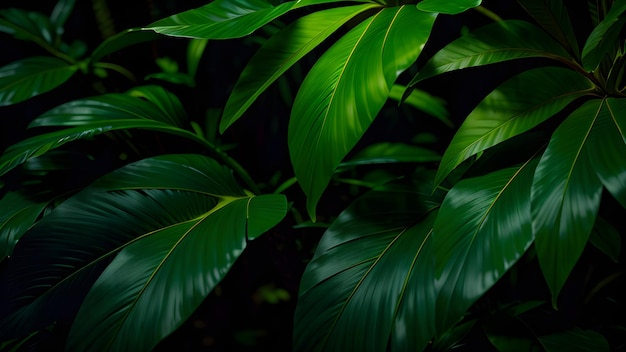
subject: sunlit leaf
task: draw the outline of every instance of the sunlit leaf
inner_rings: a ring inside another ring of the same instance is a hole
[[[223,132],[242,115],[257,98],[263,92],[280,76],[304,56],[316,47],[349,20],[361,12],[379,6],[370,4],[350,6],[329,9],[312,13],[297,20],[272,37],[257,51],[243,71],[226,104],[219,131]]]
[[[23,234],[35,221],[45,206],[45,202],[36,202],[28,199],[22,195],[14,192],[9,192],[0,199],[0,260],[11,254],[16,243]]]
[[[433,329],[435,293],[430,243],[431,228],[437,205],[415,189],[389,185],[365,195],[343,212],[324,234],[312,262],[308,265],[303,277],[295,316],[294,349],[304,351],[335,350],[384,350],[417,351],[422,350],[434,333]]]
[[[425,79],[444,73],[467,68],[480,66],[517,59],[534,57],[557,58],[566,58],[570,56],[564,48],[544,31],[529,22],[517,20],[504,20],[481,27],[459,38],[447,45],[433,56],[421,69],[409,84],[409,88]]]
[[[29,57],[9,64],[0,68],[0,106],[5,106],[15,104],[36,96],[47,92],[66,82],[78,69],[77,65],[72,65],[62,60],[52,57]]]
[[[438,334],[444,332],[459,320],[470,306],[494,285],[505,273],[525,252],[532,242],[534,237],[531,226],[531,211],[530,194],[533,172],[537,161],[531,159],[521,166],[504,169],[479,177],[462,180],[451,189],[444,200],[434,225],[433,246],[433,253],[435,260],[435,277],[439,293],[436,308]]]
[[[626,10],[626,0],[616,0],[609,11],[599,24],[594,29],[587,39],[583,48],[582,57],[584,68],[589,71],[595,70],[605,56],[613,53],[621,44],[618,39],[620,33],[626,22],[626,17],[623,15]]]
[[[400,73],[411,65],[417,57],[429,35],[436,16],[417,10],[413,5],[393,8],[386,8],[358,25],[340,39],[318,60],[305,79],[295,99],[288,131],[290,153],[296,176],[307,197],[307,210],[314,220],[316,205],[339,163],[362,136],[386,101],[393,83]]]
[[[479,6],[482,2],[482,0],[424,0],[417,3],[417,8],[423,11],[430,12],[434,12],[446,14],[458,14],[463,12],[471,8]]]
[[[579,55],[579,50],[578,43],[567,9],[561,0],[518,0],[524,8],[537,22],[545,31],[551,35],[564,47],[569,49],[570,53],[574,55],[575,57]]]
[[[553,306],[555,306],[558,294],[582,252],[589,238],[599,207],[603,184],[595,173],[587,145],[590,141],[590,134],[594,125],[605,108],[602,100],[591,100],[580,107],[567,118],[555,131],[537,167],[532,188],[532,200],[533,230],[536,236],[535,245],[540,266],[552,295]]]
[[[495,145],[529,130],[554,115],[574,100],[588,93],[593,89],[593,85],[583,76],[571,70],[555,67],[546,67],[526,71],[508,80],[493,91],[473,110],[460,127],[449,145],[442,159],[436,178],[437,185],[455,168],[470,157]]]

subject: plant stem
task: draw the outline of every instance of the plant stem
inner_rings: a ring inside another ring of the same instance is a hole
[[[283,191],[287,189],[293,185],[297,182],[297,178],[295,177],[293,177],[283,182],[282,184],[277,187],[273,193],[276,194],[282,193]]]
[[[137,80],[133,73],[121,66],[116,64],[104,62],[97,62],[93,64],[93,67],[96,67],[105,69],[109,69],[115,71],[119,73],[128,79],[133,82],[137,82]]]
[[[502,18],[492,11],[482,6],[479,6],[474,8],[476,11],[491,19],[496,22],[502,21]]]

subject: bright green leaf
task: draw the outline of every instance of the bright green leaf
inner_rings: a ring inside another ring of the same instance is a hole
[[[290,153],[296,176],[307,196],[307,210],[314,220],[316,205],[339,163],[362,136],[386,101],[390,90],[397,76],[414,62],[428,37],[436,15],[421,12],[411,5],[392,8],[386,8],[358,25],[340,39],[318,60],[305,79],[295,99],[288,131]]]
[[[493,91],[471,112],[459,129],[450,143],[442,159],[435,182],[438,185],[453,169],[469,158],[495,145],[529,130],[551,117],[577,98],[591,91],[593,85],[583,76],[571,70],[555,67],[546,67],[526,71],[508,80]]]
[[[9,192],[0,199],[0,260],[11,254],[15,245],[19,239],[35,221],[42,211],[46,204],[42,202],[35,202],[15,192]]]
[[[417,8],[423,11],[430,12],[435,12],[444,14],[448,14],[452,15],[461,13],[471,8],[479,6],[482,2],[482,0],[423,0],[417,4]]]
[[[194,39],[189,42],[187,49],[187,72],[190,77],[194,80],[196,75],[198,66],[204,53],[206,47],[208,43],[208,39]]]
[[[616,0],[609,11],[599,24],[594,29],[587,39],[582,52],[582,56],[584,68],[589,71],[595,70],[606,55],[611,55],[621,44],[618,38],[626,22],[626,17],[623,15],[626,10],[626,0]]]
[[[243,114],[258,97],[263,92],[280,76],[304,56],[316,47],[349,20],[361,12],[377,7],[379,5],[363,4],[329,9],[315,12],[297,20],[266,41],[253,57],[243,71],[226,104],[220,127],[222,133]]]
[[[433,254],[435,258],[435,276],[439,293],[436,308],[438,334],[444,332],[458,321],[476,300],[489,290],[525,252],[531,244],[534,238],[531,226],[531,212],[530,193],[534,168],[536,163],[533,159],[520,166],[504,169],[485,175],[460,181],[449,192],[444,200],[434,225],[433,246]]]
[[[66,81],[77,71],[78,67],[75,65],[71,65],[64,61],[53,57],[29,57],[9,64],[0,68],[0,106],[5,106],[15,104],[52,90]]]
[[[537,22],[545,31],[551,35],[564,47],[569,49],[569,52],[576,56],[580,54],[577,40],[575,34],[567,9],[561,0],[518,0],[524,8]]]
[[[569,116],[555,131],[537,167],[532,188],[532,200],[533,230],[536,236],[535,245],[540,266],[552,295],[553,306],[555,306],[558,294],[586,245],[593,227],[598,210],[603,187],[594,170],[587,146],[590,140],[589,136],[604,107],[603,100],[592,100],[585,103]]]

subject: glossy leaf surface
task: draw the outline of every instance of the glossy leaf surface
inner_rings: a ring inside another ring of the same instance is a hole
[[[436,15],[419,11],[412,6],[402,6],[394,8],[387,8],[356,26],[340,39],[318,60],[305,79],[296,97],[292,111],[288,134],[290,155],[296,176],[307,197],[307,209],[311,217],[315,219],[315,208],[335,169],[348,152],[362,136],[386,101],[393,84],[398,75],[413,63],[429,35]]]
[[[554,67],[546,67],[526,71],[508,80],[493,91],[470,113],[458,130],[445,152],[436,177],[437,185],[455,168],[470,157],[495,145],[529,130],[551,117],[577,98],[591,92],[593,85],[583,76],[573,71],[567,69]]]
[[[69,79],[78,69],[76,65],[71,65],[64,61],[53,57],[29,57],[9,64],[0,68],[0,106],[5,106],[15,104],[49,91],[60,85]]]
[[[422,350],[434,333],[433,326],[435,297],[432,261],[430,255],[430,236],[437,205],[412,187],[387,185],[378,190],[372,191],[356,201],[337,218],[324,235],[312,261],[306,268],[300,287],[299,301],[295,315],[294,349],[303,351],[372,350],[385,350],[389,343],[392,350]]]
[[[504,20],[481,27],[455,40],[436,53],[422,68],[408,86],[412,86],[425,79],[447,72],[517,59],[535,57],[558,58],[566,58],[570,57],[565,49],[549,35],[541,29],[529,22],[517,20]]]
[[[580,55],[578,44],[572,24],[567,9],[561,0],[518,0],[524,8],[537,22],[546,32],[550,34],[564,47],[569,49],[569,52],[576,56]]]
[[[423,11],[430,12],[435,12],[444,14],[448,14],[452,15],[461,13],[471,8],[479,6],[482,2],[482,0],[425,0],[417,3],[417,8]]]
[[[434,225],[433,246],[433,253],[435,260],[435,278],[439,293],[436,306],[438,333],[443,333],[460,319],[475,301],[497,282],[514,263],[523,255],[534,239],[531,224],[531,212],[530,193],[533,173],[536,161],[530,160],[521,166],[504,169],[479,177],[462,180],[451,189],[444,200]]]
[[[0,261],[5,257],[11,254],[15,245],[19,239],[35,221],[42,211],[46,204],[40,202],[36,202],[28,199],[22,195],[14,192],[9,192],[0,199]]]
[[[297,20],[272,37],[257,51],[243,71],[226,104],[219,130],[223,132],[242,115],[255,100],[280,76],[305,55],[316,47],[344,24],[359,13],[380,6],[369,4],[341,7],[315,12]]]
[[[532,189],[533,230],[536,236],[535,244],[540,266],[552,294],[553,305],[556,305],[557,296],[588,241],[599,207],[603,185],[594,170],[588,145],[591,143],[590,134],[595,123],[604,114],[603,101],[594,99],[584,104],[569,116],[555,131],[537,167]]]
[[[599,24],[594,29],[587,39],[583,48],[582,55],[584,68],[589,71],[595,70],[599,65],[603,58],[614,53],[622,44],[619,43],[619,35],[626,23],[626,19],[623,15],[626,10],[626,0],[616,0],[609,11]]]

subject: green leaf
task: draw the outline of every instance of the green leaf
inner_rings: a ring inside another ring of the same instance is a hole
[[[104,57],[126,47],[143,42],[151,41],[164,37],[153,31],[136,28],[132,29],[128,29],[106,39],[95,48],[89,60],[93,63],[100,61]]]
[[[416,89],[410,89],[406,98],[403,97],[407,89],[405,86],[394,84],[390,92],[390,98],[402,103],[410,105],[435,117],[445,124],[449,127],[454,127],[453,123],[449,119],[449,113],[447,109],[445,100],[434,96],[425,91]]]
[[[295,99],[288,131],[289,149],[296,176],[307,196],[307,208],[311,218],[315,219],[315,208],[335,169],[363,134],[387,100],[391,88],[398,75],[413,63],[429,36],[436,15],[418,11],[413,5],[393,8],[386,8],[358,25],[336,42],[317,62],[306,77]]]
[[[65,23],[73,11],[76,0],[59,0],[55,6],[50,16],[50,21],[56,26],[58,35],[62,34]]]
[[[78,69],[76,65],[71,65],[64,61],[53,57],[31,57],[19,60],[0,68],[0,106],[5,106],[15,104],[44,93],[50,91],[68,80]]]
[[[434,225],[433,246],[433,253],[435,260],[435,277],[439,293],[436,306],[437,324],[437,333],[442,333],[452,326],[463,316],[467,309],[498,281],[505,273],[525,252],[531,244],[534,238],[531,226],[531,211],[530,194],[533,172],[537,161],[532,159],[520,166],[500,170],[478,177],[462,180],[451,189],[444,200]]]
[[[412,80],[408,86],[411,87],[423,80],[446,72],[485,65],[522,58],[541,57],[556,59],[569,58],[567,51],[547,33],[538,27],[526,21],[514,20],[504,20],[481,27],[455,40],[436,53],[424,66]]]
[[[626,99],[620,99],[610,98],[605,100],[596,122],[591,132],[589,143],[586,144],[590,157],[593,168],[605,187],[625,209],[626,207],[626,167],[626,142],[623,136],[623,128],[626,124]]]
[[[417,4],[417,9],[428,12],[435,12],[444,14],[448,14],[452,15],[461,13],[471,8],[479,6],[482,2],[482,0],[423,0]]]
[[[595,70],[606,55],[612,55],[617,48],[622,44],[619,39],[620,32],[626,23],[626,17],[622,15],[626,10],[626,0],[616,0],[609,11],[604,18],[594,29],[587,39],[583,48],[582,55],[583,65],[586,70],[591,71]]]
[[[579,52],[578,44],[572,24],[566,8],[561,0],[519,0],[519,2],[524,8],[537,22],[545,31],[551,35],[564,47],[573,55],[578,56]]]
[[[621,236],[618,230],[612,225],[600,217],[597,217],[591,234],[589,240],[591,244],[604,253],[616,263],[619,261],[620,253],[622,247]]]
[[[316,47],[344,24],[358,14],[380,5],[364,4],[335,8],[314,12],[295,21],[265,42],[263,46],[258,50],[244,69],[231,94],[226,104],[220,125],[220,129],[222,133],[243,114],[256,99],[280,76],[304,56]]]
[[[582,252],[589,238],[599,207],[603,185],[595,173],[587,145],[590,141],[590,134],[594,125],[602,113],[604,103],[600,100],[592,100],[585,103],[570,115],[555,131],[536,169],[532,190],[533,230],[536,236],[535,245],[540,266],[552,295],[553,306],[555,306],[558,294]]]
[[[380,189],[372,191],[357,200],[340,215],[323,236],[313,259],[306,269],[302,279],[295,316],[294,349],[304,351],[378,351],[388,349],[402,351],[418,351],[424,349],[434,333],[433,329],[435,292],[430,246],[431,227],[435,216],[437,204],[412,186],[402,185],[387,185]]]
[[[0,261],[5,257],[11,254],[15,245],[20,238],[35,221],[47,204],[44,202],[36,202],[28,199],[19,193],[9,192],[0,199]]]
[[[435,181],[437,185],[465,160],[495,145],[529,130],[551,117],[576,99],[588,93],[593,89],[593,85],[583,76],[571,70],[555,67],[546,67],[526,71],[506,81],[486,97],[481,102],[464,121],[450,143],[442,159]]]
[[[397,163],[412,163],[435,162],[440,160],[440,155],[433,150],[416,146],[400,143],[395,143],[383,142],[368,146],[354,155],[353,157],[346,161],[341,163],[339,167],[344,168],[362,165]]]
[[[593,330],[584,330],[580,328],[574,328],[569,330],[548,335],[537,336],[546,352],[559,352],[563,351],[582,352],[606,352],[611,351],[610,345],[603,335]]]
[[[26,11],[21,9],[11,8],[6,9],[0,9],[0,32],[4,32],[12,35],[17,39],[31,41],[41,45],[45,43],[54,46],[57,44],[57,31],[55,27],[47,16],[41,13],[33,11]]]
[[[187,49],[187,72],[190,77],[195,80],[196,75],[198,66],[204,53],[206,47],[208,43],[208,39],[194,39],[189,42]]]

